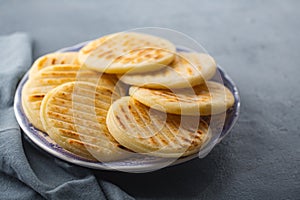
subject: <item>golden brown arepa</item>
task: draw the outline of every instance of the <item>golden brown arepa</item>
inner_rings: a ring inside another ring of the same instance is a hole
[[[190,87],[201,84],[213,77],[216,71],[216,64],[213,58],[207,54],[193,53],[182,52],[177,54],[173,62],[169,66],[157,71],[145,73],[118,75],[119,79],[128,84],[138,86],[150,88],[164,89],[177,88],[181,88]]]
[[[106,122],[109,130],[111,134],[120,144],[129,149],[136,152],[154,156],[173,158],[178,158],[181,156],[187,156],[192,154],[198,152],[201,147],[203,147],[210,137],[210,131],[207,124],[198,117],[186,116],[182,116],[163,113],[159,111],[151,109],[138,101],[130,97],[123,97],[112,104],[108,112]]]
[[[50,53],[40,57],[34,62],[29,72],[29,77],[30,77],[37,73],[42,69],[48,66],[62,64],[66,64],[77,65],[79,64],[78,59],[78,52],[57,52],[53,53]]]
[[[175,46],[167,40],[155,36],[133,32],[122,32],[119,33],[108,35],[90,42],[79,51],[79,59],[80,63],[88,68],[93,69],[97,71],[116,74],[131,73],[154,71],[162,68],[172,62],[174,58]]]
[[[43,131],[45,131],[41,123],[40,118],[40,106],[43,99],[46,94],[54,88],[62,84],[67,82],[78,81],[84,81],[89,82],[107,87],[114,91],[121,96],[125,93],[124,89],[117,84],[117,80],[116,76],[97,72],[82,68],[78,65],[54,65],[43,69],[33,76],[29,78],[24,87],[22,91],[22,103],[24,111],[30,122],[37,128]]]
[[[114,95],[119,96],[114,91],[109,88],[85,82],[78,81],[76,82],[70,82],[59,86],[49,92],[42,101],[40,113],[42,123],[44,128],[48,134],[57,144],[73,153],[88,159],[96,160],[104,162],[121,159],[127,156],[128,151],[121,148],[123,148],[110,134],[105,123],[107,113],[112,101],[111,97]]]
[[[129,93],[133,98],[150,107],[153,107],[153,105],[158,105],[154,108],[163,111],[173,114],[192,115],[201,115],[203,116],[216,114],[224,112],[234,104],[234,99],[233,95],[228,88],[219,83],[211,81],[207,81],[205,84],[199,85],[192,88],[185,88],[174,90],[160,90],[138,87],[133,86],[129,89]]]

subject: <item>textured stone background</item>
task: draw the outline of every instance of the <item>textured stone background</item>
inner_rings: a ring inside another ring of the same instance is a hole
[[[156,26],[174,29],[185,33],[203,44],[206,48],[226,70],[237,84],[240,90],[242,103],[240,119],[230,135],[223,140],[207,157],[201,160],[197,159],[181,165],[146,174],[129,174],[110,172],[95,172],[99,177],[108,180],[124,189],[128,193],[140,199],[291,199],[300,199],[300,193],[300,107],[300,80],[299,76],[300,52],[300,1],[294,0],[277,0],[253,1],[243,0],[191,1],[160,0],[142,1],[64,1],[59,0],[45,1],[8,1],[0,0],[0,34],[6,34],[18,31],[28,32],[34,40],[34,57],[36,58],[42,54],[105,34],[137,27]],[[36,151],[25,142],[26,151]]]

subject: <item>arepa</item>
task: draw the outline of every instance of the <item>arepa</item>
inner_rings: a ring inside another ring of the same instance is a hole
[[[54,65],[43,69],[36,74],[27,81],[23,88],[22,93],[22,103],[24,111],[27,117],[32,124],[37,128],[43,131],[45,131],[41,123],[40,118],[40,106],[41,102],[46,94],[53,89],[58,86],[62,84],[67,82],[78,81],[83,81],[90,82],[96,84],[101,85],[115,91],[119,96],[115,98],[118,98],[125,93],[124,89],[117,84],[117,80],[116,76],[97,72],[82,68],[78,65]]]
[[[116,74],[131,73],[154,71],[162,68],[172,62],[174,58],[175,46],[167,40],[155,36],[133,32],[122,32],[119,33],[108,35],[90,42],[79,51],[79,59],[80,63],[88,68],[93,69],[97,71]]]
[[[198,117],[184,116],[166,114],[156,110],[153,110],[130,97],[123,97],[112,104],[108,112],[106,122],[109,130],[111,134],[120,144],[129,149],[136,152],[148,155],[171,158],[178,158],[181,156],[187,156],[197,152],[204,146],[211,136],[211,135],[208,125]]]
[[[53,53],[50,53],[40,57],[34,62],[29,72],[29,77],[33,76],[35,74],[42,69],[48,66],[62,64],[70,64],[75,65],[79,64],[78,59],[78,52],[57,52]]]
[[[176,56],[174,61],[166,67],[158,71],[150,72],[146,73],[130,74],[118,75],[119,79],[124,82],[131,85],[140,86],[150,88],[164,89],[189,87],[201,84],[213,77],[216,71],[216,64],[213,58],[207,54],[194,53],[180,52]]]
[[[78,81],[76,82],[70,82],[59,86],[49,92],[42,101],[40,113],[43,126],[49,135],[57,144],[73,153],[88,159],[97,160],[103,162],[118,160],[127,157],[129,152],[124,149],[110,134],[105,123],[107,112],[111,103],[111,97],[114,92],[108,88],[85,82]]]
[[[234,104],[234,99],[233,95],[228,88],[219,83],[211,81],[207,81],[205,84],[199,85],[192,88],[184,88],[175,90],[159,90],[139,87],[133,86],[129,89],[129,93],[133,98],[150,107],[156,105],[155,109],[161,110],[170,113],[174,114],[191,115],[201,115],[203,116],[212,115],[224,112]]]

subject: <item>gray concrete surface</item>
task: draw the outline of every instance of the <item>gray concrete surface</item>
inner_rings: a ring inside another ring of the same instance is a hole
[[[0,34],[7,34],[17,31],[24,31],[29,33],[34,41],[34,54],[35,58],[45,53],[108,33],[146,26],[156,26],[174,29],[185,33],[202,43],[206,48],[226,70],[236,82],[240,90],[242,103],[240,119],[230,135],[205,158],[201,160],[197,159],[181,165],[146,174],[130,174],[95,171],[98,177],[112,182],[139,199],[300,199],[300,116],[300,77],[299,67],[300,61],[300,1],[294,0],[277,0],[253,1],[243,0],[191,1],[160,0],[144,1],[63,1],[59,0],[47,1],[11,1],[0,0]],[[29,145],[25,144],[27,152],[35,150]]]

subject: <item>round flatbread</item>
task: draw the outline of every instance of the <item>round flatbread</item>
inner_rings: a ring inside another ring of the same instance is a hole
[[[112,104],[108,112],[106,122],[111,135],[122,145],[131,150],[136,152],[154,156],[173,158],[178,158],[181,156],[187,156],[199,151],[209,139],[211,135],[207,123],[202,120],[198,117],[184,116],[175,115],[163,113],[159,111],[150,109],[146,106],[130,97],[123,97]]]
[[[131,74],[118,75],[119,79],[124,82],[131,85],[140,86],[150,88],[163,89],[178,88],[182,88],[189,87],[201,84],[213,77],[216,71],[216,64],[213,58],[206,54],[180,52],[182,53],[178,53],[175,59],[169,66],[158,71],[151,72],[147,73]]]
[[[134,98],[147,106],[155,108],[165,112],[174,114],[191,115],[201,115],[203,116],[216,114],[224,112],[234,104],[234,97],[230,90],[221,84],[216,82],[208,81],[206,83],[192,88],[185,88],[174,90],[158,90],[138,87],[132,86],[129,90],[129,94]]]
[[[54,88],[62,84],[67,82],[78,81],[84,81],[93,83],[101,85],[110,89],[116,91],[117,94],[121,95],[125,94],[123,87],[119,87],[116,76],[107,74],[104,74],[86,69],[82,69],[79,65],[54,65],[43,69],[36,74],[27,81],[24,86],[22,92],[22,103],[24,111],[30,122],[37,128],[43,131],[45,131],[41,123],[40,118],[40,106],[43,99],[46,94]]]
[[[57,53],[53,53],[47,54],[38,58],[33,64],[29,72],[29,77],[34,76],[34,74],[35,74],[42,69],[48,66],[62,64],[64,64],[79,65],[78,58],[78,52],[55,52]]]
[[[57,144],[73,153],[85,158],[105,162],[121,159],[127,157],[129,152],[124,149],[110,134],[105,123],[107,112],[111,104],[111,97],[114,92],[108,88],[85,82],[70,82],[59,86],[49,92],[42,101],[40,114],[43,126],[48,134]]]
[[[140,33],[130,32],[123,32],[102,37],[91,42],[81,49],[79,53],[79,60],[81,64],[91,69],[102,72],[119,74],[128,73],[132,73],[154,71],[162,68],[172,62],[174,58],[175,46],[170,42],[164,39],[154,36]]]

